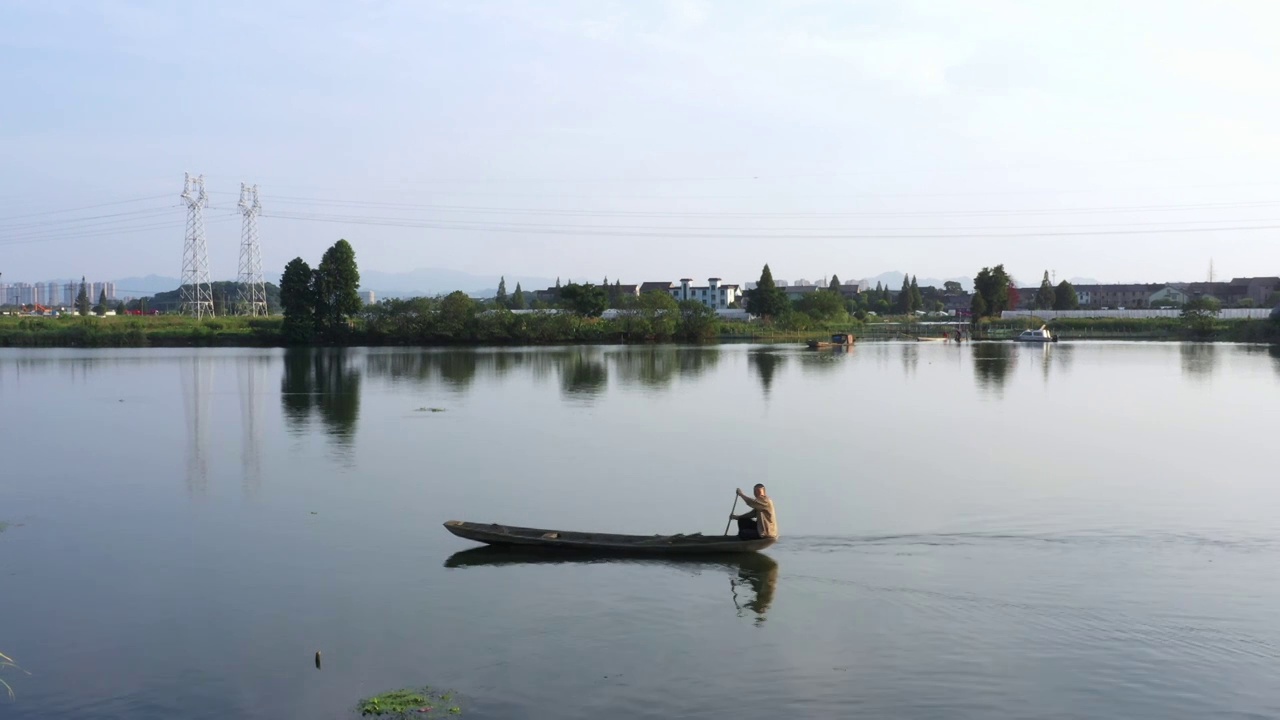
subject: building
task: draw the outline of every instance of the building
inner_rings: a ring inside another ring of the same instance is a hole
[[[368,290],[366,291],[361,291],[359,295],[363,303],[367,305],[372,305],[376,303],[376,298],[374,290]]]
[[[813,285],[801,285],[797,284],[795,285],[783,286],[779,288],[783,291],[789,301],[794,301],[808,294],[814,293],[823,288]]]
[[[721,284],[721,278],[713,277],[708,279],[708,286],[691,286],[692,278],[681,278],[679,286],[669,286],[668,292],[676,301],[696,300],[713,309],[724,309],[742,300],[742,294],[740,286],[736,284]]]
[[[1183,290],[1171,285],[1158,290],[1148,298],[1148,307],[1154,307],[1158,305],[1175,305],[1180,306],[1188,302],[1191,298],[1189,294]]]
[[[108,300],[112,301],[116,300],[116,283],[109,281],[101,284],[102,288],[105,293]]]
[[[669,281],[650,281],[641,283],[638,289],[638,294],[643,294],[647,292],[660,292],[669,293],[674,284]]]

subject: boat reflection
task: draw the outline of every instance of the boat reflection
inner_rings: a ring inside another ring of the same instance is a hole
[[[706,569],[727,570],[733,573],[730,577],[731,593],[740,618],[748,612],[754,613],[756,626],[763,624],[776,589],[779,565],[772,557],[761,553],[743,553],[720,555],[676,556],[623,556],[584,552],[551,552],[528,549],[493,547],[486,546],[457,552],[445,560],[444,567],[452,569],[520,565],[591,564],[622,564],[656,566],[688,570]]]

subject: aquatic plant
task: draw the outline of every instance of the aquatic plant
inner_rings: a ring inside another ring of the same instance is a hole
[[[382,693],[361,701],[358,709],[361,715],[366,716],[405,718],[415,714],[461,715],[461,709],[454,702],[453,694],[449,692],[440,693],[428,688],[420,689],[403,689]]]
[[[0,652],[0,670],[11,669],[15,669],[25,673],[27,672],[20,667],[9,657]],[[0,686],[3,686],[8,695],[10,700],[14,700],[15,696],[12,686],[2,678],[0,678]]]

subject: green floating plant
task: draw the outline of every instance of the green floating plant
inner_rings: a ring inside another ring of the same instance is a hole
[[[400,689],[379,694],[361,701],[358,709],[362,716],[406,718],[418,715],[432,715],[436,714],[461,715],[461,709],[453,702],[454,696],[451,692],[440,693],[426,687],[419,689]]]

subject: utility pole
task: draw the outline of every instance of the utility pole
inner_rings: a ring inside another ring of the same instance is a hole
[[[265,284],[262,273],[260,248],[258,239],[257,220],[261,207],[257,185],[249,186],[242,183],[238,206],[243,214],[242,233],[239,261],[237,309],[237,313],[252,316],[267,316],[267,308]]]
[[[184,191],[181,196],[188,208],[181,283],[181,305],[183,312],[194,315],[198,319],[215,315],[208,265],[207,248],[203,219],[203,208],[209,206],[202,175],[193,178],[185,172]]]

